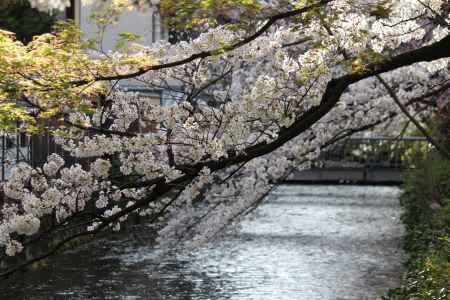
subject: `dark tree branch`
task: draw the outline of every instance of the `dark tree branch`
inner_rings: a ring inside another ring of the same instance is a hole
[[[425,137],[438,151],[442,156],[450,160],[450,154],[439,142],[435,140],[419,122],[412,116],[404,105],[403,105],[393,89],[380,75],[376,75],[376,77],[382,84],[388,92],[390,96],[396,104],[401,110],[402,112],[416,127]]]

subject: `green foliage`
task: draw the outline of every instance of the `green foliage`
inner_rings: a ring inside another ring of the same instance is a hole
[[[117,49],[121,49],[123,48],[129,43],[137,41],[141,38],[139,35],[129,32],[123,32],[119,34],[119,38],[120,37],[116,43],[116,47]]]
[[[16,39],[13,33],[0,30],[0,118],[4,125],[2,129],[9,129],[19,121],[27,131],[34,132],[38,130],[32,116],[18,104],[17,99],[39,99],[38,104],[34,104],[39,111],[38,119],[49,119],[57,117],[61,114],[63,110],[81,111],[92,115],[94,108],[92,104],[104,90],[104,84],[93,81],[94,76],[112,76],[117,75],[117,66],[126,67],[131,71],[151,64],[151,56],[132,56],[125,53],[112,61],[107,58],[93,59],[85,51],[91,44],[82,40],[79,28],[71,22],[59,22],[54,27],[54,32],[40,35],[35,37],[26,45]],[[128,42],[137,39],[136,35],[123,34],[122,38]],[[80,84],[74,84],[80,80],[86,83]]]
[[[166,17],[166,22],[170,22],[169,26],[184,29],[198,28],[204,25],[215,26],[220,24],[233,23],[233,19],[237,17],[240,22],[235,24],[243,27],[249,22],[254,20],[255,16],[261,13],[261,6],[257,0],[201,0],[197,1],[187,0],[162,0],[160,3],[160,8],[162,15]]]
[[[450,296],[449,288],[450,278],[450,265],[447,259],[444,258],[441,253],[437,252],[436,253],[430,252],[418,265],[416,269],[408,274],[404,284],[400,289],[392,291],[387,299],[398,300],[402,299],[433,300],[448,300]],[[450,252],[450,247],[447,246],[446,250]]]
[[[28,1],[17,1],[13,3],[9,3],[7,6],[0,8],[0,28],[13,32],[16,34],[17,39],[25,43],[30,42],[35,35],[50,32],[56,20],[56,16],[40,12],[35,9],[31,8]]]
[[[397,289],[391,290],[385,299],[395,300],[404,299],[426,299],[445,300],[450,299],[450,162],[433,154],[421,162],[418,169],[409,175],[405,187],[405,191],[401,199],[401,203],[404,208],[403,221],[406,227],[406,233],[404,247],[409,256],[406,265],[407,269],[402,286]]]

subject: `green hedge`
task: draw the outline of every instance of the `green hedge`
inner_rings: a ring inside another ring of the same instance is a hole
[[[419,163],[419,168],[415,171],[410,173],[405,184],[405,190],[401,198],[401,203],[404,209],[403,220],[406,230],[404,244],[404,249],[408,256],[406,267],[407,271],[404,275],[402,286],[396,289],[391,290],[385,298],[390,300],[405,299],[450,300],[450,162],[432,155],[428,159]]]

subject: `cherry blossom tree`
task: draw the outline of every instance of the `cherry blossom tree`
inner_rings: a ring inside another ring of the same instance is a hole
[[[265,194],[294,168],[305,168],[329,145],[362,130],[398,130],[406,115],[417,120],[428,118],[434,112],[436,100],[447,92],[450,86],[449,62],[450,52],[450,8],[446,0],[403,0],[241,1],[235,0],[213,6],[211,1],[154,1],[168,17],[182,11],[171,25],[188,24],[199,32],[198,38],[173,44],[163,41],[144,46],[137,43],[138,37],[126,32],[118,42],[118,52],[102,52],[95,41],[85,40],[74,24],[58,25],[54,33],[36,37],[28,46],[16,41],[11,33],[0,32],[0,114],[2,130],[38,133],[42,130],[53,130],[57,143],[80,162],[71,165],[61,156],[52,154],[41,168],[19,163],[3,188],[5,196],[0,211],[0,248],[6,256],[18,256],[20,263],[2,271],[6,276],[61,249],[70,241],[108,231],[118,231],[132,213],[143,216],[157,235],[157,242],[164,247],[191,247],[215,239],[259,203]],[[124,82],[166,91],[174,105],[168,106],[152,105],[144,95],[126,90]],[[145,6],[147,2],[121,0],[110,3],[96,17],[100,24],[107,24],[122,10],[136,4]],[[69,1],[30,0],[33,6],[43,10],[63,9]],[[23,250],[37,243],[48,245],[43,253],[28,258]],[[227,17],[215,23],[217,13],[228,9]],[[18,98],[27,103],[27,109],[18,104]],[[436,140],[433,144],[447,154]],[[19,120],[22,124],[19,129],[13,126]]]

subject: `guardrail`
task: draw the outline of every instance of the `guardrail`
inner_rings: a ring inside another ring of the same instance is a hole
[[[425,138],[419,137],[404,137],[400,138],[374,137],[372,138],[351,138],[335,144],[323,151],[319,158],[320,163],[314,165],[317,167],[327,168],[331,167],[354,168],[380,168],[403,169],[408,169],[416,167],[413,153],[422,153],[430,150],[431,146]]]
[[[292,172],[285,182],[302,183],[352,183],[375,184],[403,184],[405,171],[416,168],[416,160],[418,153],[425,153],[431,150],[431,146],[425,138],[419,137],[404,137],[399,139],[383,137],[373,137],[371,138],[351,138],[332,145],[329,148],[322,152],[317,162],[313,164],[311,169]]]

